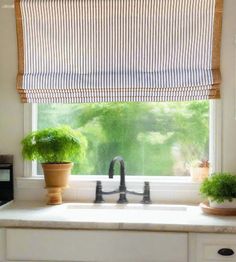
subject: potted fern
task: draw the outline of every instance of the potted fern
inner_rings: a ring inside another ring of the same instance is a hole
[[[32,132],[25,137],[22,141],[23,148],[22,150],[22,154],[25,159],[31,160],[35,160],[39,161],[42,165],[45,181],[46,187],[48,190],[48,204],[58,204],[62,203],[61,194],[62,190],[68,186],[68,181],[69,175],[73,166],[73,161],[77,162],[84,157],[87,144],[85,137],[77,130],[74,130],[67,126],[60,126],[55,128],[48,128]]]
[[[201,185],[200,190],[202,196],[208,198],[210,207],[217,208],[236,208],[236,176],[230,173],[215,173],[210,177],[206,179],[205,179]]]

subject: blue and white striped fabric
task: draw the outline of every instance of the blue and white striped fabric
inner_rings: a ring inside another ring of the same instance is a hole
[[[215,94],[215,85],[212,65],[215,6],[215,0],[19,0],[20,5],[23,34],[24,72],[18,75],[18,89],[24,102],[49,103],[55,102],[62,103],[121,101],[164,101],[202,99],[207,99]]]

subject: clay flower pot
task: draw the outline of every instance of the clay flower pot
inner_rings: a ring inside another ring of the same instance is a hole
[[[64,189],[68,187],[68,182],[70,173],[73,166],[73,163],[57,163],[53,164],[49,163],[43,163],[42,166],[44,174],[46,188],[48,191],[48,199],[47,204],[53,205],[54,204],[61,204],[62,202],[62,196],[61,194]]]
[[[209,173],[209,167],[190,167],[190,175],[193,182],[201,182],[206,178],[208,177]]]
[[[193,182],[201,182],[206,178],[209,176],[209,161],[207,160],[196,160],[192,162],[189,171],[190,171],[190,175]]]

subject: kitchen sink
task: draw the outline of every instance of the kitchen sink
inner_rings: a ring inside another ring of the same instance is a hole
[[[135,204],[127,203],[129,204],[106,203],[97,204],[91,203],[65,203],[64,206],[64,210],[63,215],[67,221],[77,221],[96,222],[123,223],[147,223],[149,224],[156,223],[157,220],[161,220],[166,221],[165,224],[170,222],[170,224],[178,219],[180,221],[184,221],[188,212],[189,207],[184,205],[178,205],[156,204]]]
[[[93,210],[111,210],[140,211],[187,211],[187,206],[181,205],[172,205],[152,204],[148,205],[142,204],[119,204],[113,203],[115,204],[109,203],[98,204],[88,203],[75,203],[71,204],[67,204],[67,209],[72,210],[82,210],[86,209]]]

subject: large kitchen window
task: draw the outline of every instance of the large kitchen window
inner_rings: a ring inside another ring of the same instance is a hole
[[[204,1],[189,1],[185,0],[169,1],[155,0],[147,1],[34,1],[21,0],[16,2],[16,19],[18,42],[18,62],[17,89],[23,103],[35,103],[37,108],[33,123],[39,129],[61,125],[69,125],[80,130],[89,141],[85,159],[74,165],[73,175],[107,175],[109,163],[114,156],[121,155],[125,159],[127,176],[189,176],[189,166],[197,160],[213,160],[215,165],[221,161],[216,153],[221,151],[216,137],[220,137],[218,125],[220,118],[215,116],[220,112],[209,113],[209,99],[220,99],[220,45],[223,2],[214,0]],[[209,115],[213,120],[209,126]]]
[[[189,176],[189,167],[194,160],[209,160],[209,101],[195,101],[193,102],[130,103],[103,103],[81,104],[41,104],[37,105],[37,128],[39,129],[61,125],[68,125],[74,128],[78,128],[86,137],[88,141],[88,147],[85,159],[75,165],[72,172],[75,175],[107,175],[109,163],[114,156],[121,155],[125,159],[126,165],[126,174],[132,176]],[[40,174],[40,165],[38,165],[38,174]]]

